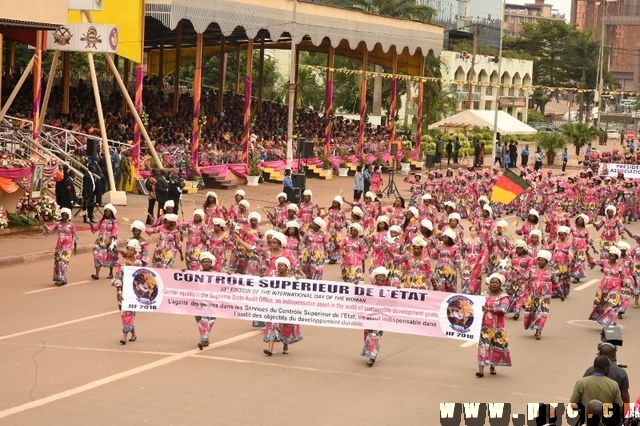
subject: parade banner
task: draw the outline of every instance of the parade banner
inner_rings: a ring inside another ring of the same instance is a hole
[[[355,285],[350,283],[274,277],[260,277],[209,272],[173,270],[126,266],[123,270],[123,298],[122,309],[141,312],[154,312],[257,321],[289,323],[327,327],[357,329],[369,329],[424,336],[449,338],[468,341],[479,341],[484,297],[471,295],[368,285]]]
[[[623,172],[626,179],[640,179],[640,165],[636,164],[629,164],[607,163],[601,163],[599,167],[599,176],[608,176],[612,177],[617,178],[619,172]]]

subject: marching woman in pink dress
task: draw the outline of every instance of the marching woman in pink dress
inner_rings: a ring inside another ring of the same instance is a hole
[[[229,267],[230,270],[239,274],[253,275],[255,276],[259,274],[260,267],[266,247],[266,243],[263,232],[260,226],[261,218],[260,214],[256,212],[252,212],[248,215],[249,221],[249,226],[241,228],[231,235],[231,239],[236,245],[236,250],[232,251],[236,255],[237,261],[237,265],[230,262]]]
[[[154,251],[153,257],[151,262],[154,268],[171,269],[175,261],[176,253],[180,253],[180,260],[184,261],[181,232],[177,228],[178,215],[172,214],[167,214],[164,218],[165,224],[159,227],[151,228],[147,228],[146,232],[149,236],[156,233],[160,234],[159,241]]]
[[[496,230],[490,234],[487,245],[488,255],[488,261],[486,267],[486,273],[491,274],[499,271],[501,262],[512,252],[512,245],[510,240],[507,236],[506,233],[508,225],[506,221],[502,220],[496,224]]]
[[[500,274],[493,274],[486,279],[489,286],[489,291],[483,294],[487,297],[482,308],[483,312],[482,324],[481,329],[477,352],[478,370],[475,376],[480,378],[484,377],[484,367],[489,366],[491,375],[496,375],[496,366],[511,367],[511,358],[507,334],[506,335],[505,319],[509,303],[509,296],[504,292],[502,288],[506,278]]]
[[[573,261],[571,267],[571,272],[570,274],[574,281],[574,283],[578,283],[581,279],[586,277],[585,264],[587,257],[586,251],[589,246],[596,254],[598,253],[593,244],[593,241],[586,226],[589,222],[589,217],[584,214],[579,214],[575,221],[575,226],[571,229]]]
[[[604,228],[601,234],[601,245],[600,258],[605,261],[608,257],[608,252],[609,248],[615,246],[617,238],[617,234],[624,237],[623,234],[624,227],[620,218],[616,216],[618,210],[612,205],[608,205],[605,210],[605,217],[599,222],[593,224],[597,232],[602,228]]]
[[[260,249],[263,253],[262,256],[262,263],[259,272],[259,276],[273,276],[277,271],[277,265],[276,261],[280,258],[283,257],[289,260],[291,273],[304,278],[304,274],[299,270],[298,263],[298,258],[294,257],[290,251],[286,249],[287,243],[287,237],[280,232],[271,230],[272,231],[267,231],[271,236],[268,240],[268,246],[266,250]],[[243,243],[247,249],[254,250],[258,250],[258,248],[249,246]]]
[[[402,286],[402,282],[404,275],[402,265],[399,265],[396,261],[395,256],[402,253],[404,249],[403,243],[403,238],[401,237],[402,231],[399,225],[391,226],[386,234],[385,247],[384,263],[383,266],[389,271],[388,278],[391,286],[398,288]]]
[[[405,214],[405,221],[401,224],[403,232],[404,240],[403,244],[407,247],[411,244],[412,239],[416,236],[420,234],[419,212],[417,208],[412,206],[408,208]]]
[[[140,246],[140,251],[137,255],[137,259],[141,261],[143,267],[148,265],[149,259],[150,245],[148,241],[142,237],[142,234],[146,229],[145,223],[139,220],[135,220],[131,225],[132,237],[126,242],[128,242],[132,239],[138,240],[137,241]]]
[[[268,348],[263,351],[266,355],[273,356],[274,346],[276,342],[283,342],[283,354],[289,354],[289,345],[296,343],[303,339],[299,324],[277,323],[267,322],[264,332],[263,341],[268,344]],[[275,261],[277,269],[272,276],[286,278],[293,277],[292,270],[292,266],[289,260],[285,257],[280,257]]]
[[[554,272],[548,265],[552,258],[552,253],[546,250],[540,250],[537,255],[537,265],[531,268],[527,276],[527,285],[524,296],[526,300],[524,304],[525,309],[524,318],[524,330],[534,330],[536,340],[540,340],[542,331],[546,323],[550,308],[551,298],[554,291],[558,292],[563,303],[565,298],[562,286]]]
[[[200,339],[197,345],[201,351],[204,347],[208,347],[210,343],[210,339],[209,336],[216,319],[215,317],[195,316],[196,324],[197,322],[200,338]],[[200,261],[201,265],[199,269],[206,272],[221,272],[221,269],[216,269],[215,265],[220,265],[220,264],[212,253],[207,251],[205,251],[200,254]]]
[[[126,345],[128,334],[131,333],[130,342],[133,342],[137,340],[134,323],[135,319],[135,311],[122,311],[123,291],[122,289],[123,285],[123,266],[142,266],[142,262],[137,257],[140,251],[140,246],[136,239],[130,239],[127,244],[126,250],[122,254],[122,259],[116,263],[116,274],[114,279],[112,282],[112,286],[116,288],[118,307],[121,313],[122,332],[123,334],[119,344]]]
[[[634,294],[634,308],[640,308],[639,300],[640,298],[640,234],[632,234],[629,230],[625,228],[625,232],[632,238],[636,241],[636,246],[633,247],[630,253],[633,262]]]
[[[377,195],[380,194],[380,188],[383,184],[384,186],[383,176],[380,165],[376,165],[375,167],[374,165],[374,170],[371,176],[371,192]]]
[[[115,218],[116,210],[112,204],[107,204],[104,208],[104,215],[97,224],[91,224],[91,229],[92,233],[98,232],[98,237],[95,242],[93,249],[93,253],[95,270],[95,274],[90,275],[94,280],[98,280],[101,267],[109,268],[109,274],[107,278],[113,279],[113,268],[115,267],[118,257],[117,247],[118,233],[118,223]]]
[[[238,189],[240,190],[236,190],[234,197],[234,202],[227,210],[227,214],[226,219],[238,223],[240,216],[247,212],[250,206],[248,202],[245,199],[246,194],[244,190]],[[244,209],[240,208],[244,205]]]
[[[623,287],[628,279],[628,275],[624,267],[619,261],[622,252],[615,246],[611,246],[608,251],[608,260],[593,259],[588,255],[588,260],[589,266],[593,269],[596,265],[601,267],[603,272],[603,277],[599,284],[593,304],[594,306],[588,320],[594,321],[603,326],[615,325],[622,300],[621,292]]]
[[[248,226],[249,219],[248,219],[250,203],[246,200],[242,199],[237,206],[237,208],[235,204],[231,206],[228,210],[228,220],[239,227],[244,227]],[[237,199],[240,196],[236,196]]]
[[[621,252],[620,262],[623,266],[627,275],[627,279],[623,283],[621,291],[622,299],[619,312],[618,313],[618,319],[623,319],[623,315],[625,314],[632,296],[634,293],[634,263],[632,258],[629,254],[631,250],[630,245],[624,241],[620,241],[615,245]]]
[[[61,286],[67,284],[67,276],[68,266],[72,254],[76,255],[78,236],[75,225],[69,221],[72,211],[68,208],[61,208],[60,212],[61,219],[50,226],[44,223],[44,227],[43,232],[45,236],[49,236],[52,232],[57,230],[58,234],[54,255],[54,265],[53,280],[56,285]]]
[[[395,256],[395,266],[401,273],[401,279],[402,283],[401,287],[405,288],[420,289],[427,289],[431,272],[431,261],[424,252],[424,248],[427,246],[427,242],[420,236],[416,236],[411,241],[411,252]]]
[[[387,264],[389,255],[387,252],[387,248],[389,245],[388,237],[389,223],[388,225],[389,219],[387,216],[379,216],[376,221],[376,232],[371,235],[366,237],[371,251],[369,273],[374,269]]]
[[[433,204],[433,197],[428,193],[421,196],[422,202],[418,207],[420,219],[426,219],[430,221],[436,220],[437,213],[437,209]]]
[[[301,235],[303,235],[301,230],[301,226],[300,222],[296,221],[289,221],[286,225],[286,232],[284,233],[287,238],[287,243],[285,248],[298,260],[300,253],[300,244],[302,239]]]
[[[206,195],[206,199],[203,206],[203,212],[206,216],[203,219],[208,227],[213,227],[213,218],[225,218],[226,214],[225,210],[223,206],[217,204],[218,196],[216,192],[210,191]]]
[[[527,221],[523,223],[520,229],[516,230],[516,234],[523,237],[528,244],[530,244],[529,236],[532,230],[538,230],[542,232],[542,228],[539,222],[539,213],[534,209],[530,209],[528,216]]]
[[[380,210],[379,203],[376,201],[377,197],[373,192],[370,191],[364,194],[364,202],[354,201],[356,202],[351,203],[345,200],[344,202],[349,205],[353,207],[359,207],[364,214],[362,217],[361,223],[365,231],[365,234],[369,234],[374,231],[375,223],[376,218],[380,215]]]
[[[187,232],[187,241],[185,253],[185,262],[188,270],[195,271],[199,270],[201,265],[200,258],[200,254],[205,251],[208,244],[208,235],[206,231],[207,228],[204,221],[205,215],[204,211],[200,209],[196,209],[194,212],[193,221],[180,223],[178,229],[182,232]]]
[[[551,268],[552,266],[558,279],[562,285],[562,291],[566,298],[570,292],[570,277],[569,275],[570,267],[573,261],[573,257],[571,249],[572,243],[568,240],[568,236],[571,230],[566,226],[560,226],[557,230],[557,239],[549,244],[546,249],[552,252]],[[552,297],[559,297],[560,293],[555,291]]]
[[[274,208],[274,213],[267,213],[267,216],[274,228],[281,232],[285,232],[286,228],[289,206],[287,202],[287,193],[282,192],[277,195],[278,206],[277,204]]]
[[[542,242],[542,234],[540,230],[533,230],[530,234],[530,241],[528,245],[528,252],[532,259],[537,259],[538,252],[544,249]]]
[[[402,226],[405,219],[405,202],[403,197],[397,197],[392,206],[390,206],[385,209],[385,213],[389,216],[390,220],[390,225],[395,225]]]
[[[493,231],[495,227],[495,222],[492,217],[493,213],[492,208],[488,204],[484,204],[482,208],[482,216],[478,218],[473,222],[476,226],[478,230],[477,231],[478,237],[484,240],[487,240]]]
[[[316,203],[312,201],[312,191],[308,190],[304,190],[302,200],[299,206],[299,211],[298,215],[302,226],[301,233],[304,234],[309,228],[309,227],[313,221],[313,219],[319,215],[319,209]]]
[[[480,294],[482,283],[482,270],[487,253],[486,246],[484,240],[480,239],[478,235],[478,228],[475,224],[469,228],[470,236],[462,245],[462,251],[463,263],[461,277],[461,292],[464,294]]]
[[[213,267],[215,271],[221,271],[227,268],[226,261],[228,252],[234,249],[234,245],[232,241],[230,241],[229,233],[225,231],[226,223],[224,219],[218,218],[213,219],[213,229],[209,230],[207,240],[208,244],[207,251],[213,254],[216,260],[215,264]]]
[[[366,329],[368,330],[364,330],[364,346],[361,352],[361,356],[368,357],[367,366],[372,367],[377,359],[381,340],[383,336],[383,331]],[[372,284],[379,286],[390,286],[390,283],[388,279],[389,271],[383,267],[376,267],[371,273]]]
[[[437,291],[454,293],[457,292],[457,273],[462,271],[461,263],[462,261],[460,249],[455,243],[456,239],[456,235],[454,231],[450,229],[446,229],[441,236],[441,243],[435,247],[432,257],[436,263],[431,280],[433,286],[433,290]]]
[[[339,247],[342,257],[342,262],[341,269],[343,282],[357,284],[363,281],[363,263],[366,258],[368,247],[367,243],[363,238],[364,230],[360,224],[354,223],[349,226],[349,232],[345,238],[340,242]]]
[[[328,209],[326,215],[322,217],[327,221],[327,231],[329,239],[329,243],[327,249],[329,261],[330,264],[334,264],[339,260],[340,256],[339,244],[343,237],[342,233],[347,221],[345,213],[342,209],[343,200],[341,196],[336,196],[332,202],[332,206]]]
[[[529,270],[536,264],[527,251],[527,243],[523,240],[518,240],[514,243],[515,251],[511,257],[511,265],[508,277],[508,281],[505,287],[506,292],[509,297],[509,307],[506,313],[513,313],[513,320],[519,319],[521,307],[524,302],[524,297]]]
[[[307,279],[322,280],[323,272],[327,255],[326,251],[330,240],[324,231],[326,228],[326,222],[320,217],[316,217],[310,226],[309,231],[305,234],[300,243],[302,256],[300,258],[301,264],[301,268]]]

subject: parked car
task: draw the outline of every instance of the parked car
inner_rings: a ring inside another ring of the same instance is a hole
[[[540,132],[561,132],[561,131],[557,126],[552,123],[546,122],[532,122],[528,124],[535,129]]]
[[[607,135],[607,139],[620,139],[620,134],[618,131],[612,130],[608,130],[606,134]]]

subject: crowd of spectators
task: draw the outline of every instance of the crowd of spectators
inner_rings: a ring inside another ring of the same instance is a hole
[[[166,166],[171,166],[188,157],[190,151],[193,120],[193,101],[190,92],[180,94],[177,111],[173,111],[173,93],[162,90],[156,78],[145,79],[143,90],[144,119],[150,137]],[[218,111],[217,91],[205,88],[202,93],[201,136],[199,166],[241,162],[242,152],[244,95],[230,92],[225,93],[223,111]],[[286,151],[288,105],[263,100],[260,112],[257,107],[257,99],[252,99],[252,111],[250,156],[268,161],[285,159]],[[83,134],[99,136],[100,132],[93,91],[89,81],[79,80],[70,90],[69,114],[62,113],[63,93],[61,86],[57,85],[53,88],[45,120],[46,124]],[[111,86],[102,84],[101,97],[108,139],[128,143],[134,139],[134,119],[131,113],[122,116],[122,94]],[[355,153],[358,137],[358,122],[337,116],[332,118],[332,155],[346,155]],[[325,139],[325,117],[321,112],[299,109],[296,115],[294,135],[316,142],[316,149],[323,148]],[[389,133],[387,128],[366,123],[364,153],[386,152]],[[11,107],[8,115],[31,120],[32,108],[31,84],[27,83]],[[143,144],[142,169],[151,169],[153,165]]]

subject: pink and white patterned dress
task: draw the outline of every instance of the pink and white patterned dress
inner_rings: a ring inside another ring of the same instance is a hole
[[[204,222],[197,224],[192,221],[180,223],[177,228],[183,232],[187,231],[187,240],[185,254],[185,262],[188,270],[196,271],[200,269],[200,254],[206,251],[208,244],[208,236]]]
[[[117,245],[119,224],[116,219],[107,219],[103,218],[96,224],[92,224],[91,229],[92,233],[98,232],[98,236],[95,242],[93,249],[94,264],[95,268],[104,267],[114,268],[118,259]]]
[[[60,284],[66,284],[68,267],[74,246],[78,240],[78,236],[76,228],[74,224],[70,222],[63,224],[60,222],[56,222],[50,226],[45,223],[44,226],[44,235],[48,236],[54,231],[58,231],[58,236],[55,248],[54,257],[54,261],[53,282]]]

